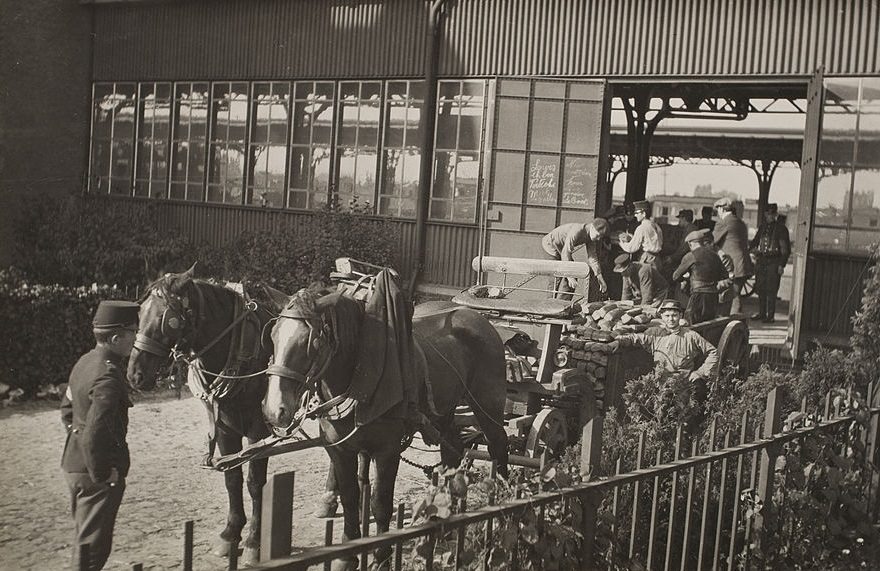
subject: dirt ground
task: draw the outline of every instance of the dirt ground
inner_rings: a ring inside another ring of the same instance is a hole
[[[130,413],[129,443],[133,462],[116,527],[113,550],[105,570],[130,570],[133,564],[141,562],[146,570],[180,569],[183,549],[183,531],[186,520],[195,521],[195,570],[225,569],[226,560],[210,554],[212,543],[226,521],[226,495],[222,474],[196,467],[204,448],[205,418],[201,403],[187,395],[181,400],[166,395],[140,398]],[[0,485],[0,570],[36,569],[43,570],[70,569],[72,522],[69,515],[69,497],[59,465],[65,436],[56,404],[25,404],[0,411]],[[323,490],[328,462],[324,449],[313,449],[270,458],[269,474],[296,470],[294,505],[294,549],[320,544],[323,540],[324,520],[311,517],[316,499]],[[413,502],[429,484],[422,472],[402,463],[397,483],[396,502]],[[408,451],[405,456],[424,463],[439,461],[439,453]],[[338,517],[335,527],[338,542],[342,520]],[[317,427],[307,425],[308,434],[317,435]]]

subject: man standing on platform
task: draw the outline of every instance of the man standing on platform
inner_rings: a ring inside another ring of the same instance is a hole
[[[639,223],[631,238],[626,234],[621,234],[620,245],[625,252],[638,255],[638,260],[642,262],[657,265],[658,257],[662,248],[663,242],[662,232],[659,226],[650,219],[651,202],[646,201],[635,201],[634,206],[636,219]]]
[[[668,297],[669,291],[668,283],[653,264],[631,261],[630,254],[621,254],[614,260],[615,264],[614,271],[622,274],[622,293],[621,300],[634,300],[641,305],[651,305],[658,307]]]
[[[62,468],[71,493],[71,508],[75,524],[73,568],[80,569],[80,545],[88,545],[88,570],[102,570],[110,554],[115,521],[125,488],[125,480],[131,463],[126,439],[128,424],[128,408],[132,406],[125,381],[125,361],[133,348],[138,324],[138,304],[125,301],[101,301],[92,320],[96,347],[80,358],[70,373],[68,388],[61,402],[62,421],[68,432],[62,459]]]
[[[607,221],[602,218],[597,218],[590,223],[570,223],[561,225],[544,236],[542,240],[542,246],[547,259],[562,261],[573,261],[573,252],[581,245],[585,246],[588,265],[596,276],[601,293],[607,291],[607,286],[602,273],[597,253],[597,246],[601,239],[608,233],[609,227]],[[577,282],[575,278],[559,279],[553,279],[552,286],[559,298],[570,299],[571,293],[576,290]]]
[[[751,259],[748,253],[749,246],[747,225],[735,214],[735,207],[732,201],[727,197],[716,200],[715,205],[720,219],[713,232],[713,239],[715,246],[722,250],[732,259],[734,266],[733,297],[730,310],[731,314],[741,313],[741,300],[740,296],[742,288],[748,278],[753,275],[754,269]]]
[[[690,293],[686,313],[687,319],[693,324],[713,319],[717,316],[718,296],[718,282],[727,278],[727,273],[718,254],[709,245],[709,231],[704,229],[691,232],[685,239],[691,251],[684,256],[678,267],[673,274],[673,281],[680,281],[686,274],[690,274]]]
[[[791,252],[790,236],[787,228],[778,218],[778,206],[774,203],[769,203],[766,208],[764,215],[764,223],[760,225],[758,230],[750,245],[750,250],[756,254],[756,280],[755,287],[759,301],[758,313],[752,316],[753,319],[759,319],[767,323],[772,323],[775,318],[775,307],[782,274],[787,263]]]

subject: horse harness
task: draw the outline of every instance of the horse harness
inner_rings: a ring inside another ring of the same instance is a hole
[[[325,417],[334,421],[343,418],[354,412],[356,402],[348,396],[348,391],[325,400],[321,394],[318,383],[323,383],[325,375],[332,359],[339,347],[339,340],[335,333],[338,325],[335,311],[331,309],[329,322],[316,312],[307,311],[288,305],[276,319],[292,319],[304,322],[309,328],[309,337],[307,343],[307,357],[311,357],[313,353],[319,354],[311,362],[308,371],[304,374],[279,363],[270,362],[266,370],[266,374],[301,383],[305,388],[299,406],[289,426],[275,430],[276,434],[286,436],[292,435],[306,418]],[[353,432],[341,440],[332,445],[338,445],[352,436]]]

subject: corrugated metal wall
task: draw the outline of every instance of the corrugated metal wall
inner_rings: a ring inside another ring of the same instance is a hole
[[[443,75],[547,75],[625,77],[647,75],[667,77],[686,75],[711,76],[765,75],[807,76],[821,64],[829,75],[877,74],[880,70],[880,2],[874,0],[460,0],[450,3],[440,70]],[[103,4],[96,6],[95,78],[104,80],[151,79],[417,76],[423,74],[427,5],[424,0],[200,0],[185,2]]]
[[[868,258],[846,257],[837,255],[813,253],[808,258],[808,270],[804,290],[802,329],[807,335],[822,336],[848,337],[852,334],[853,328],[851,320],[861,305],[861,299],[865,280],[868,276],[868,269],[872,263]]]
[[[160,229],[168,231],[177,230],[198,243],[205,242],[214,245],[221,245],[246,231],[274,232],[286,228],[293,228],[304,234],[310,231],[311,214],[302,212],[270,210],[201,203],[167,202],[156,202]],[[426,260],[423,281],[463,288],[474,284],[476,276],[470,268],[470,262],[477,254],[478,233],[477,228],[447,224],[427,224]],[[401,257],[399,270],[407,277],[414,260],[415,222],[398,220],[394,222],[398,228]]]

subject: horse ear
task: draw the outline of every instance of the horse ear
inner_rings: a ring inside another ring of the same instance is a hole
[[[195,276],[195,272],[198,262],[196,262],[198,261],[194,262],[192,266],[182,274],[182,277],[187,277],[185,278],[193,279]]]

